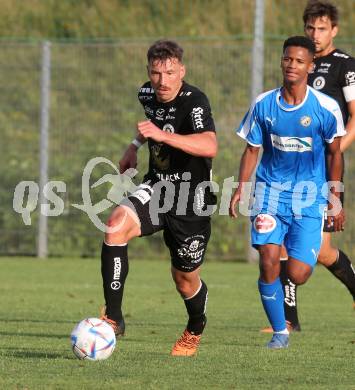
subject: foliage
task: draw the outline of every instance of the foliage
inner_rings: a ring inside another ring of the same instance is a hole
[[[2,37],[67,39],[112,38],[175,36],[186,37],[202,36],[206,37],[238,35],[251,35],[253,31],[253,22],[254,2],[242,0],[226,0],[222,2],[217,0],[130,0],[48,0],[44,1],[36,0],[0,0],[0,33]],[[265,0],[265,10],[266,32],[271,35],[277,35],[300,31],[300,24],[302,13],[306,0]],[[336,0],[342,16],[342,31],[344,37],[352,38],[354,21],[353,4],[352,0]],[[284,15],[288,15],[287,21]]]
[[[237,175],[238,165],[244,145],[233,133],[249,104],[252,41],[247,37],[238,39],[235,34],[252,34],[252,3],[240,0],[217,2],[213,0],[179,1],[95,1],[39,1],[31,0],[24,2],[0,0],[0,29],[2,36],[51,37],[64,40],[51,42],[50,138],[49,143],[49,180],[63,180],[66,184],[66,194],[60,194],[65,204],[64,214],[49,219],[49,255],[70,255],[91,256],[99,254],[102,236],[85,214],[72,207],[72,203],[82,203],[81,180],[83,169],[90,159],[97,156],[106,157],[116,164],[135,133],[135,123],[144,116],[136,97],[137,90],[146,79],[145,66],[145,54],[150,41],[159,36],[186,36],[179,39],[185,50],[185,60],[188,72],[186,80],[202,89],[209,97],[217,127],[220,152],[214,162],[214,179],[221,188],[225,178]],[[35,41],[4,40],[1,44],[0,73],[0,122],[1,126],[0,161],[2,184],[0,188],[0,254],[35,254],[40,204],[33,213],[31,226],[25,226],[20,215],[12,210],[14,187],[23,180],[39,181],[39,137],[41,98],[40,91],[41,69],[41,42]],[[210,253],[219,258],[244,258],[248,247],[248,219],[242,216],[237,222],[217,213],[213,217],[213,233],[209,248]],[[268,0],[266,4],[266,26],[269,33],[294,34],[301,18],[303,2],[285,1]],[[265,43],[265,89],[275,88],[280,83],[279,60],[281,41],[268,39]],[[149,238],[151,245],[146,245],[147,239],[137,240],[131,245],[131,254],[139,256],[142,250],[151,258],[166,256],[159,235]],[[137,184],[145,172],[147,155],[146,150],[140,150]],[[350,223],[341,237],[349,251],[355,226]],[[106,184],[93,191],[95,202],[105,198],[109,189]],[[100,166],[94,171],[91,184],[105,173],[115,173],[107,167]],[[78,43],[75,38],[99,38],[112,37],[112,41]],[[352,18],[351,13],[343,15],[341,37],[346,38],[348,22]],[[347,174],[349,178],[353,175],[354,164],[349,156]],[[284,12],[288,12],[290,16],[288,23],[278,23]],[[349,182],[347,202],[351,203],[353,182]],[[343,43],[342,47],[353,53],[354,45]],[[349,3],[345,0],[338,4],[346,10]],[[108,210],[100,216],[103,222],[109,214]],[[138,36],[146,37],[141,39],[132,39]]]

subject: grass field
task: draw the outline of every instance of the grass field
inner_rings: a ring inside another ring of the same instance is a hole
[[[0,286],[1,300],[0,323],[0,389],[203,389],[355,389],[355,315],[348,292],[324,268],[318,267],[308,284],[299,290],[300,312],[303,328],[301,333],[292,335],[290,349],[280,351],[268,351],[264,346],[270,336],[260,334],[258,329],[267,323],[256,290],[257,267],[246,264],[207,262],[204,267],[203,276],[209,287],[208,322],[198,356],[193,358],[171,358],[169,354],[172,344],[184,328],[186,320],[183,303],[177,294],[170,279],[168,262],[146,261],[131,261],[124,308],[127,327],[126,336],[120,340],[111,358],[101,362],[78,361],[71,352],[69,335],[76,322],[88,316],[96,316],[102,301],[101,282],[98,260],[61,259],[39,260],[32,259],[4,258],[0,260]]]

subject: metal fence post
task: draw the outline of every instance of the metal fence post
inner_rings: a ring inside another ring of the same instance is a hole
[[[40,190],[39,197],[39,207],[46,202],[44,191],[44,187],[48,181],[48,148],[49,144],[48,140],[50,99],[50,85],[51,63],[51,45],[49,41],[44,41],[42,44],[41,80],[40,86],[41,90],[40,126],[40,149],[39,186]],[[47,257],[48,253],[48,225],[47,216],[42,214],[40,208],[39,211],[38,240],[37,249],[37,256],[41,258]]]
[[[251,102],[263,91],[264,67],[264,15],[265,5],[264,0],[255,0],[254,30],[254,35],[252,57],[252,66],[251,89]],[[250,239],[250,235],[248,235],[250,245],[248,247],[247,254],[247,258],[248,262],[254,263],[258,261],[258,253],[251,245]],[[252,179],[255,182],[255,174],[254,172]]]

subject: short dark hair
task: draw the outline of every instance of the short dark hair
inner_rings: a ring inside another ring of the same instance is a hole
[[[308,50],[310,54],[314,57],[316,49],[314,44],[313,41],[306,37],[302,36],[292,36],[285,40],[284,44],[283,45],[283,52],[285,52],[286,48],[290,46],[302,47]]]
[[[182,62],[183,54],[183,49],[175,41],[167,40],[158,40],[148,49],[147,56],[148,63],[158,60],[159,61],[165,61],[169,59],[175,58]]]
[[[339,12],[336,6],[327,1],[313,0],[309,0],[304,11],[303,16],[304,26],[310,20],[321,17],[325,16],[329,18],[333,27],[338,25],[339,17]]]

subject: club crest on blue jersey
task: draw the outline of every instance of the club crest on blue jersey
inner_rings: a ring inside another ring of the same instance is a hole
[[[311,123],[312,121],[310,117],[308,116],[302,116],[300,120],[300,124],[305,127],[308,127]]]

